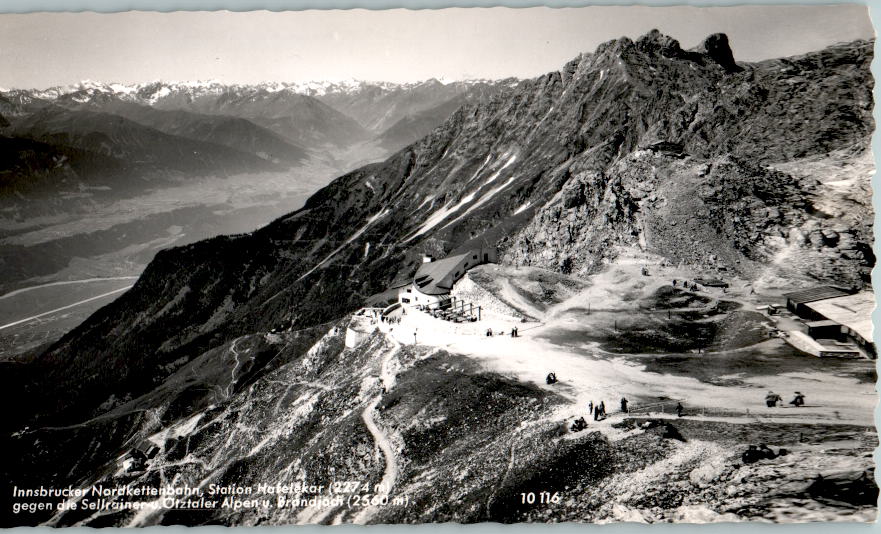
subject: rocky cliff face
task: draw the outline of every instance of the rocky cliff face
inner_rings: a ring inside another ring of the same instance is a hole
[[[837,218],[817,207],[837,192],[808,177],[799,178],[728,155],[706,161],[648,149],[635,151],[602,173],[578,171],[553,200],[543,207],[532,221],[511,239],[503,242],[507,262],[534,265],[570,273],[586,274],[594,272],[615,255],[617,245],[639,246],[678,263],[743,274],[756,280],[769,269],[776,269],[789,280],[828,280],[849,287],[859,287],[868,281],[873,257],[864,244],[871,241],[869,219]],[[870,214],[869,194],[864,197],[857,213]]]
[[[671,105],[671,113],[648,126],[636,145],[609,165],[595,164],[590,149],[573,159],[567,170],[571,177],[557,194],[522,231],[502,243],[508,261],[584,273],[614,254],[614,244],[638,244],[673,260],[752,273],[763,270],[786,250],[786,258],[812,256],[813,266],[806,261],[790,272],[858,287],[868,280],[868,270],[874,260],[868,248],[854,244],[871,242],[867,221],[872,209],[863,191],[829,188],[803,167],[837,163],[850,168],[850,178],[865,184],[864,167],[852,164],[854,156],[865,153],[871,120],[870,80],[864,78],[869,49],[863,44],[837,46],[812,55],[737,67],[720,47],[728,40],[712,35],[700,48],[706,50],[698,59],[665,37],[651,34],[623,51],[643,50],[630,61],[675,57],[697,70],[696,64],[708,63],[709,76],[718,75],[716,83],[703,86],[688,97],[683,86],[680,103]],[[855,198],[862,198],[856,211],[865,217],[840,221],[841,206]],[[778,163],[806,160],[797,174],[781,174]],[[654,72],[652,79],[663,75],[654,67],[645,67],[639,73]],[[669,83],[657,90],[660,97],[675,84]],[[803,236],[804,229],[814,234],[813,240]],[[860,90],[848,85],[859,79]],[[823,89],[833,92],[821,97]]]
[[[30,410],[4,420],[9,431],[29,424],[71,424],[122,405],[121,398],[147,395],[193,361],[243,336],[283,326],[301,329],[334,320],[417,268],[421,252],[442,255],[473,244],[498,246],[506,263],[547,267],[566,273],[587,273],[615,256],[615,245],[637,245],[675,261],[723,267],[757,279],[773,262],[810,266],[802,276],[861,285],[861,275],[871,264],[868,199],[848,196],[851,185],[826,184],[811,174],[837,156],[846,167],[865,154],[872,118],[871,42],[855,42],[799,57],[750,64],[734,62],[722,36],[714,36],[696,50],[684,51],[674,39],[653,31],[636,41],[622,37],[574,59],[558,71],[524,82],[510,92],[458,110],[444,125],[382,163],[369,165],[339,178],[313,196],[302,209],[250,234],[217,238],[159,253],[135,286],[44,353],[5,377],[4,393]],[[819,201],[830,186],[860,215],[825,223],[832,208]],[[865,184],[867,174],[847,183]],[[800,261],[781,262],[786,255]]]

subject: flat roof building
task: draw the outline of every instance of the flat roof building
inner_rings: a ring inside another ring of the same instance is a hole
[[[786,305],[789,310],[802,317],[810,315],[811,311],[806,306],[807,304],[826,299],[844,296],[849,294],[831,286],[817,286],[819,287],[810,288],[783,294],[786,299]]]
[[[875,348],[873,342],[873,326],[871,315],[875,305],[874,293],[870,291],[864,291],[851,295],[845,295],[816,301],[804,304],[816,315],[824,318],[822,322],[827,324],[832,321],[842,326],[842,333],[853,339],[864,349],[875,355]]]
[[[812,350],[801,349],[816,355],[834,355],[847,350],[845,346],[849,346],[851,351],[872,358],[876,358],[876,350],[873,340],[873,326],[871,316],[875,306],[875,299],[873,291],[863,291],[851,294],[831,286],[821,286],[784,294],[787,300],[787,308],[803,320],[804,329],[801,333],[805,345],[820,344]]]

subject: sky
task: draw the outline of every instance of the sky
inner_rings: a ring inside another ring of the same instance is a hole
[[[359,79],[376,81],[407,82],[434,78],[449,80],[481,78],[531,77],[555,70],[580,53],[592,51],[601,43],[624,35],[634,39],[655,27],[678,40],[686,48],[694,46],[710,33],[727,33],[737,61],[751,61],[803,53],[835,43],[874,36],[867,8],[859,5],[783,6],[689,7],[597,6],[582,8],[462,8],[438,10],[321,10],[274,12],[157,12],[0,14],[0,88],[44,88],[87,80],[124,83],[163,81],[214,80],[226,83]]]

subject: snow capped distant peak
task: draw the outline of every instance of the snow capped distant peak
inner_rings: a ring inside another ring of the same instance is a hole
[[[328,95],[356,95],[363,92],[391,92],[433,88],[439,86],[456,86],[463,89],[479,84],[505,84],[513,86],[520,82],[516,79],[496,80],[477,79],[455,80],[441,76],[436,78],[411,82],[366,81],[351,78],[345,79],[313,80],[288,82],[282,81],[273,81],[254,84],[234,84],[213,80],[168,81],[158,80],[136,83],[101,82],[87,79],[71,85],[50,87],[46,89],[12,90],[27,93],[28,97],[51,101],[67,95],[75,101],[85,103],[91,98],[110,96],[126,101],[150,105],[154,105],[164,99],[179,96],[191,100],[206,96],[233,93],[244,95],[255,95],[259,93],[277,93],[284,92],[319,98]]]
[[[330,93],[343,93],[353,94],[361,91],[378,89],[383,91],[410,90],[416,88],[440,85],[447,86],[451,85],[470,86],[480,84],[489,84],[496,83],[496,80],[480,79],[459,80],[441,77],[411,82],[368,81],[355,79],[293,82],[288,84],[282,84],[290,91],[311,96],[324,96]]]
[[[193,81],[172,82],[171,84],[176,86],[192,88],[201,88],[201,89],[219,86],[224,85],[217,80],[197,80]]]
[[[166,86],[162,86],[159,90],[153,93],[148,99],[151,103],[154,103],[160,99],[165,97],[171,94],[171,90]]]
[[[81,81],[74,86],[79,90],[110,91],[111,89],[110,85],[102,82],[98,82],[86,79]]]
[[[283,82],[270,82],[261,84],[261,88],[271,93],[276,93],[288,89],[289,85]]]
[[[356,92],[364,88],[369,83],[363,81],[352,79],[344,79],[342,80],[326,80],[318,81],[314,80],[294,82],[285,84],[287,90],[293,92],[310,96],[323,96],[329,93],[349,93]]]
[[[136,86],[120,84],[118,83],[109,84],[109,89],[114,92],[120,94],[131,94],[137,91],[137,87]]]

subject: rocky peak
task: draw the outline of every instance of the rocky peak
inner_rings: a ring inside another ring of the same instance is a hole
[[[616,55],[620,54],[624,51],[633,47],[634,43],[631,39],[625,36],[623,36],[617,39],[613,39],[599,44],[594,54],[598,56],[606,52],[611,52],[611,54]]]
[[[716,33],[707,37],[694,51],[706,56],[709,59],[723,67],[728,72],[738,72],[744,70],[736,64],[729,43],[727,35],[723,33]]]
[[[614,58],[630,57],[630,61],[644,62],[647,58],[650,62],[655,58],[663,58],[681,60],[692,62],[702,66],[719,66],[727,73],[739,72],[744,70],[736,64],[727,36],[722,33],[716,33],[709,36],[698,46],[689,50],[683,49],[678,40],[664,34],[655,28],[633,41],[627,37],[623,37],[603,43],[597,48],[596,55],[605,54]],[[634,59],[630,53],[635,51],[643,60]]]
[[[635,44],[637,49],[644,52],[652,54],[659,54],[668,57],[676,57],[681,56],[683,51],[679,43],[676,39],[661,33],[658,29],[653,29],[638,39]]]

